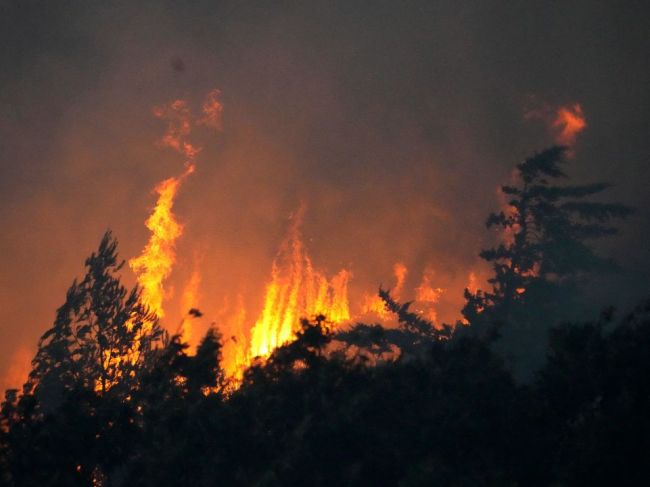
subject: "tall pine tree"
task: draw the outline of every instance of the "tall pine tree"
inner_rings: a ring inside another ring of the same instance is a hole
[[[557,321],[568,318],[580,278],[593,272],[611,268],[614,262],[598,255],[590,243],[595,240],[618,232],[612,224],[614,220],[628,216],[632,210],[625,205],[588,201],[589,197],[598,195],[611,185],[604,183],[577,185],[555,185],[558,179],[567,177],[562,167],[566,160],[567,147],[556,146],[536,154],[517,166],[518,186],[502,186],[501,191],[509,198],[506,210],[490,214],[486,222],[487,228],[496,227],[501,230],[501,241],[497,246],[481,251],[480,256],[492,265],[495,274],[489,281],[493,289],[475,293],[465,292],[467,303],[462,312],[476,332],[491,335],[497,333],[503,337],[501,346],[517,359],[517,353],[530,360],[528,365],[538,365],[545,343],[546,329]]]

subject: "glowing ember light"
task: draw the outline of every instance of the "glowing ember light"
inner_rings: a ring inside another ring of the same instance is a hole
[[[314,269],[303,245],[300,233],[303,209],[296,218],[272,266],[271,280],[266,287],[263,309],[261,314],[251,331],[251,341],[248,355],[250,359],[258,356],[266,357],[277,347],[291,340],[299,324],[300,318],[323,314],[331,322],[336,324],[349,319],[350,315],[347,294],[347,287],[350,274],[347,270],[340,271],[330,282],[323,274]]]

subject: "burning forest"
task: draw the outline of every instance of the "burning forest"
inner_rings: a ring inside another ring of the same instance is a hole
[[[316,2],[309,6],[197,2],[180,11],[169,1],[116,5],[72,1],[60,6],[8,3],[0,9],[3,62],[0,133],[3,174],[0,301],[5,317],[0,344],[0,486],[37,486],[534,485],[643,485],[648,483],[650,338],[648,231],[647,154],[647,40],[643,8],[565,4],[527,7],[420,2],[407,6]]]
[[[348,287],[354,273],[344,267],[330,277],[315,267],[303,240],[302,229],[307,208],[303,201],[281,226],[287,226],[286,233],[270,266],[270,273],[259,308],[253,313],[245,307],[241,296],[227,296],[235,305],[219,312],[215,320],[230,339],[225,340],[223,367],[229,377],[240,380],[245,369],[259,358],[266,358],[277,348],[294,340],[302,318],[312,319],[322,315],[333,328],[342,327],[363,319],[377,320],[388,325],[395,322],[385,302],[375,290],[367,289],[356,303],[349,302]],[[185,180],[193,176],[203,148],[192,142],[192,134],[198,129],[208,129],[218,136],[223,126],[221,118],[223,109],[219,90],[215,89],[206,94],[199,116],[194,116],[187,100],[177,99],[152,110],[153,115],[162,121],[166,129],[156,144],[159,149],[170,149],[179,155],[179,166],[184,168],[181,174],[162,180],[152,190],[157,199],[145,224],[150,233],[149,239],[139,255],[128,259],[128,265],[141,292],[141,302],[169,334],[179,333],[184,343],[196,347],[199,337],[195,332],[198,318],[204,318],[201,288],[201,267],[194,267],[178,298],[170,289],[171,276],[177,261],[177,241],[182,238],[184,225],[174,213],[174,205]],[[419,285],[413,287],[413,302],[419,314],[441,327],[435,306],[446,289],[435,285],[435,269],[428,265],[422,273]],[[393,265],[390,287],[393,296],[399,300],[404,292],[408,269],[402,262]],[[181,311],[180,325],[166,318],[165,308],[170,304]],[[469,271],[467,287],[476,292],[476,272]],[[452,290],[458,303],[465,287]],[[569,129],[561,124],[561,133]]]

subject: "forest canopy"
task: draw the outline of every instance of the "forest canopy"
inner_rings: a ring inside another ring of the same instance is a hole
[[[591,200],[609,187],[605,184],[562,185],[567,148],[554,147],[533,155],[517,166],[518,185],[502,186],[508,205],[487,218],[487,227],[499,229],[499,242],[479,255],[492,265],[491,289],[465,292],[464,322],[436,325],[380,287],[379,296],[398,324],[390,328],[380,323],[353,323],[343,327],[334,326],[324,314],[296,319],[294,338],[274,349],[268,357],[253,360],[238,379],[223,371],[223,339],[217,326],[210,329],[192,354],[181,334],[169,334],[142,301],[140,288],[127,289],[121,282],[117,239],[108,231],[85,263],[85,275],[72,283],[52,325],[42,334],[29,377],[22,390],[7,390],[0,412],[0,484],[9,486],[338,485],[641,485],[650,481],[650,470],[646,458],[650,443],[650,299],[623,317],[603,303],[582,320],[576,319],[582,281],[616,266],[594,250],[593,241],[616,233],[616,221],[632,213],[628,206]],[[188,312],[200,317],[199,308]]]

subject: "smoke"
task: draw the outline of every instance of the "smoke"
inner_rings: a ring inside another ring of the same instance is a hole
[[[647,41],[642,12],[574,3],[542,7],[422,2],[407,6],[390,3],[367,6],[345,2],[317,2],[302,6],[198,2],[178,12],[169,1],[107,6],[98,2],[71,3],[59,14],[53,6],[7,12],[3,25],[0,135],[3,176],[0,180],[0,216],[4,231],[0,246],[4,262],[0,280],[0,301],[4,315],[0,370],[7,370],[11,351],[20,346],[33,350],[39,336],[49,325],[71,281],[108,226],[118,236],[123,259],[139,255],[150,235],[143,224],[156,200],[150,191],[158,182],[180,173],[183,161],[195,158],[196,172],[185,180],[173,207],[184,234],[176,241],[176,263],[165,284],[165,315],[174,329],[188,310],[181,308],[183,290],[194,273],[194,255],[201,254],[201,276],[196,303],[205,316],[191,320],[195,338],[215,321],[228,340],[245,333],[260,312],[272,262],[290,225],[289,216],[305,200],[304,244],[315,267],[330,277],[343,268],[351,270],[350,307],[357,306],[381,284],[394,286],[393,264],[405,265],[402,299],[415,299],[418,289],[431,289],[438,320],[456,320],[470,272],[482,287],[487,272],[476,255],[493,238],[483,229],[486,213],[499,207],[493,189],[508,179],[512,166],[531,152],[556,141],[542,124],[527,123],[521,118],[530,92],[554,106],[578,102],[590,118],[569,172],[582,182],[600,178],[619,184],[613,197],[644,208],[650,202],[642,183],[646,174],[648,105]],[[634,244],[647,239],[648,215],[641,211],[624,238],[605,250],[641,270],[650,256]],[[645,287],[648,273],[639,270],[626,284],[615,287],[622,296]],[[185,107],[198,129],[184,136]],[[187,106],[169,114],[168,100],[184,100]],[[125,267],[123,279],[133,285],[136,277]],[[161,147],[176,144],[183,156]],[[159,140],[166,129],[172,138]]]

